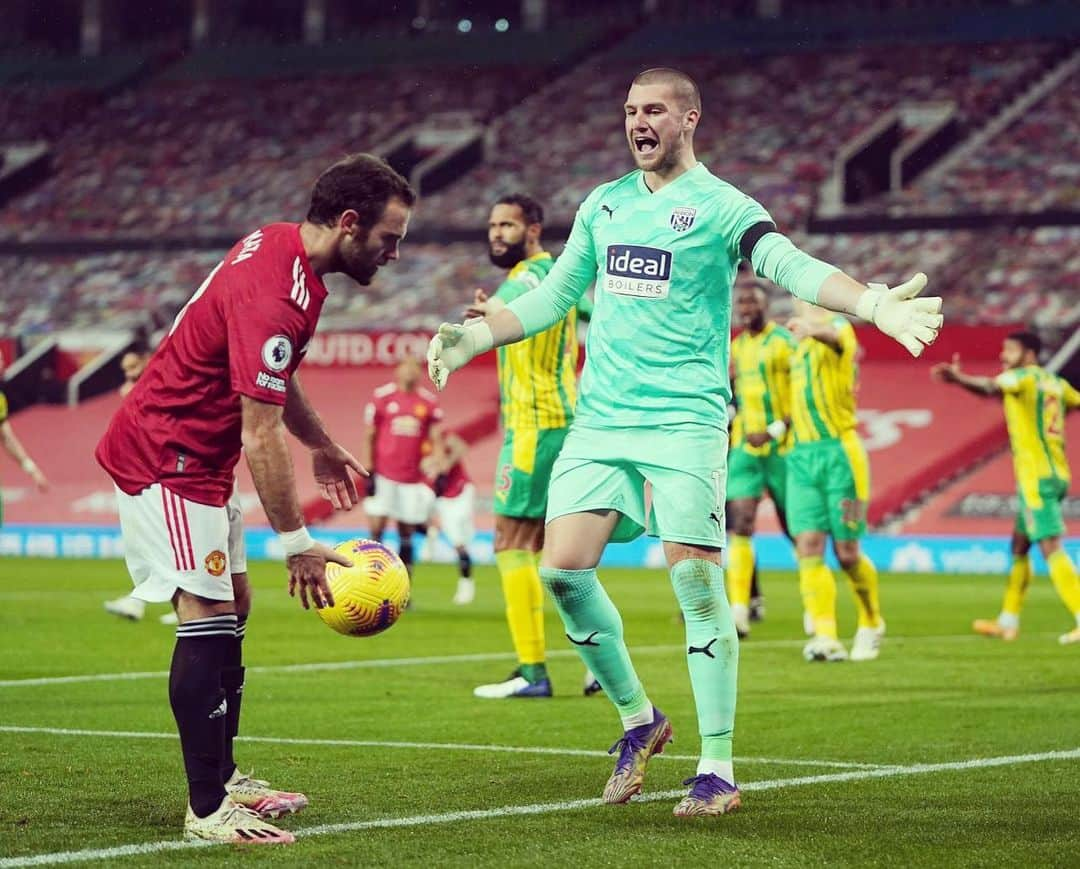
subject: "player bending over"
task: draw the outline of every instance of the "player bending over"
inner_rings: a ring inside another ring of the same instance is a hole
[[[630,540],[646,530],[662,540],[672,583],[685,618],[687,663],[697,710],[702,754],[687,796],[674,808],[677,815],[722,814],[740,805],[731,758],[739,648],[720,566],[723,544],[731,287],[740,258],[750,259],[756,272],[805,299],[868,319],[918,355],[941,327],[940,299],[913,299],[926,283],[921,274],[894,290],[872,290],[794,247],[757,202],[711,174],[694,156],[693,135],[701,114],[699,90],[689,76],[671,69],[653,69],[636,76],[624,105],[625,136],[638,170],[595,189],[580,207],[564,251],[541,285],[484,320],[466,325],[443,324],[429,346],[429,372],[437,386],[476,355],[545,330],[565,316],[594,280],[597,287],[578,412],[552,473],[541,576],[556,605],[569,638],[618,711],[625,731],[612,750],[618,757],[602,798],[609,803],[624,803],[641,790],[648,760],[671,738],[671,722],[653,706],[630,661],[619,614],[598,579],[596,568],[608,540]],[[652,513],[645,515],[644,482],[652,482]]]
[[[264,820],[302,809],[309,802],[303,794],[281,791],[240,772],[233,758],[244,680],[242,644],[251,603],[239,514],[228,507],[242,446],[264,511],[280,537],[289,573],[289,592],[320,608],[333,602],[324,572],[328,560],[349,566],[348,560],[311,538],[303,523],[286,430],[310,449],[315,479],[335,508],[351,508],[359,499],[350,471],[366,473],[356,459],[332,440],[305,396],[296,373],[327,296],[322,275],[341,271],[367,286],[380,266],[397,259],[415,197],[407,182],[380,159],[360,153],[332,165],[316,181],[305,221],[264,225],[236,244],[185,305],[139,381],[113,418],[95,454],[115,483],[126,562],[141,601],[172,602],[179,618],[169,680],[169,700],[179,733],[190,796],[183,830],[186,839],[255,844],[293,842],[294,835]]]
[[[996,620],[975,620],[973,627],[977,633],[1012,641],[1018,636],[1021,610],[1032,575],[1029,554],[1032,541],[1038,544],[1045,558],[1055,590],[1076,621],[1076,627],[1058,638],[1062,644],[1080,643],[1080,579],[1062,544],[1065,528],[1061,504],[1067,493],[1071,477],[1065,447],[1065,415],[1080,406],[1080,393],[1071,384],[1040,366],[1041,339],[1033,332],[1016,332],[1004,339],[1000,356],[1003,372],[995,378],[970,375],[962,371],[958,354],[950,363],[940,363],[932,368],[932,375],[943,382],[955,384],[976,395],[1002,397],[1013,458],[1019,502],[1012,542],[1013,561],[1001,612]]]

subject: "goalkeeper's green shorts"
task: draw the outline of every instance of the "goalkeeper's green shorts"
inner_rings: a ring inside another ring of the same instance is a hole
[[[632,540],[645,532],[662,540],[719,548],[724,547],[724,516],[727,434],[723,429],[699,424],[674,424],[651,427],[610,429],[573,423],[553,470],[546,517],[548,522],[565,515],[600,510],[614,510],[622,515],[610,540],[617,542]],[[646,483],[650,483],[651,497],[646,495]]]

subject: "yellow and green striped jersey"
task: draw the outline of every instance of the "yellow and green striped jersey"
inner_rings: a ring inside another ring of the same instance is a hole
[[[741,448],[752,455],[769,455],[775,448],[784,453],[790,447],[790,436],[777,444],[771,441],[762,447],[753,447],[745,443],[746,433],[761,432],[773,421],[789,417],[791,413],[790,363],[796,346],[795,337],[786,329],[770,321],[757,336],[746,330],[732,341],[731,356],[735,380],[735,392],[738,408],[731,430],[731,446]]]
[[[576,328],[577,311],[573,308],[564,319],[547,330],[517,343],[498,348],[498,373],[503,426],[508,429],[555,429],[567,427],[573,421],[577,388],[576,380],[579,351]],[[554,261],[549,253],[541,252],[517,264],[497,290],[496,297],[508,303],[527,292],[536,288],[551,269]]]
[[[1065,416],[1070,409],[1080,406],[1080,393],[1066,381],[1037,365],[1003,371],[994,381],[1003,393],[1004,408],[1018,486],[1025,491],[1037,491],[1039,479],[1059,479],[1067,484],[1071,478],[1065,450]]]
[[[837,334],[840,347],[839,351],[816,339],[804,338],[797,345],[791,364],[792,425],[796,443],[814,442],[841,437],[856,428],[855,392],[856,391],[858,342],[852,324],[842,317],[834,317],[829,322]]]

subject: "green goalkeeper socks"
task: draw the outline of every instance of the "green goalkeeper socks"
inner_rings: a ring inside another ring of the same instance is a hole
[[[617,610],[600,583],[595,569],[570,570],[542,567],[540,571],[541,579],[553,598],[569,639],[585,664],[598,680],[608,698],[614,702],[625,724],[651,712],[651,705],[633,667],[624,641],[622,620]]]
[[[717,564],[701,559],[686,559],[672,566],[670,573],[675,592],[685,618],[688,668],[698,716],[703,761],[731,761],[736,698],[739,647],[737,635],[724,587],[724,573]]]

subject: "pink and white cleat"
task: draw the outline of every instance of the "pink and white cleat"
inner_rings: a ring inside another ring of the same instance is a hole
[[[255,812],[233,801],[230,797],[226,796],[217,810],[208,816],[201,818],[195,815],[190,806],[187,810],[184,827],[184,839],[189,840],[199,840],[227,844],[292,844],[295,840],[293,834],[269,824]]]
[[[238,804],[256,813],[261,817],[274,819],[286,814],[293,814],[305,808],[309,802],[308,798],[302,793],[287,792],[274,789],[266,781],[253,778],[251,773],[243,774],[237,768],[225,784],[225,788],[232,800]]]

